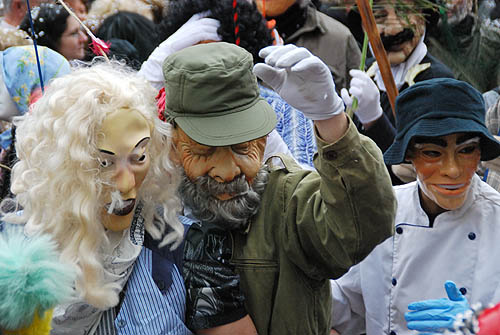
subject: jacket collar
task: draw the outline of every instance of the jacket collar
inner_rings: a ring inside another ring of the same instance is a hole
[[[298,39],[302,34],[318,30],[323,34],[325,34],[327,30],[323,23],[320,19],[320,14],[313,4],[309,2],[306,8],[306,17],[305,22],[302,26],[289,36],[282,36],[286,43],[289,43],[296,39]]]

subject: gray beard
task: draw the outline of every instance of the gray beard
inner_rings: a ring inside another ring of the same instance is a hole
[[[193,215],[202,222],[213,223],[224,229],[245,229],[249,221],[259,210],[261,201],[261,196],[269,179],[269,170],[265,164],[259,171],[254,179],[252,185],[249,185],[243,174],[237,177],[233,181],[226,183],[220,183],[207,175],[199,177],[192,182],[183,171],[182,180],[178,192],[185,206],[192,210]],[[227,200],[221,200],[215,197],[221,194],[230,194],[235,196]]]

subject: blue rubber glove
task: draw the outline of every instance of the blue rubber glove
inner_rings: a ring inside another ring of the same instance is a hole
[[[442,332],[448,329],[452,329],[457,314],[466,312],[470,307],[466,299],[452,281],[446,281],[444,286],[448,296],[448,298],[421,301],[412,303],[408,305],[409,312],[405,313],[405,317],[408,329],[431,332]]]

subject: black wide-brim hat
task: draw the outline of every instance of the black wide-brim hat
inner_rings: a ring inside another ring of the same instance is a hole
[[[404,90],[396,99],[396,126],[397,132],[394,143],[390,146],[384,154],[385,163],[390,165],[404,163],[410,141],[415,137],[439,137],[459,133],[472,133],[480,136],[481,160],[486,161],[500,156],[500,143],[489,132],[485,125],[485,107],[483,98],[480,92],[465,82],[449,78],[437,78],[419,82]]]

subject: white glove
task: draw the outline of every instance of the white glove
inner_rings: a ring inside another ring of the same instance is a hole
[[[217,29],[221,26],[218,20],[206,17],[211,12],[202,12],[194,15],[185,23],[178,30],[159,45],[142,65],[139,74],[152,83],[156,88],[160,89],[163,85],[163,81],[162,64],[166,57],[173,53],[181,50],[187,47],[195,45],[202,41],[210,40],[213,41],[221,41],[222,37],[217,33]]]
[[[380,92],[374,81],[363,71],[353,69],[348,73],[352,76],[349,92],[344,87],[341,91],[341,95],[344,102],[348,107],[352,107],[353,100],[349,94],[349,93],[358,99],[358,108],[354,112],[361,122],[361,123],[366,124],[379,118],[383,112],[380,103]]]
[[[305,48],[299,48],[294,45],[289,44],[284,46],[271,46],[263,48],[259,53],[260,57],[265,59],[265,63],[259,63],[254,66],[253,73],[270,86],[286,101],[292,106],[301,111],[308,118],[314,120],[323,120],[331,117],[344,111],[344,105],[341,99],[335,91],[335,85],[328,67],[317,57],[313,55]]]

